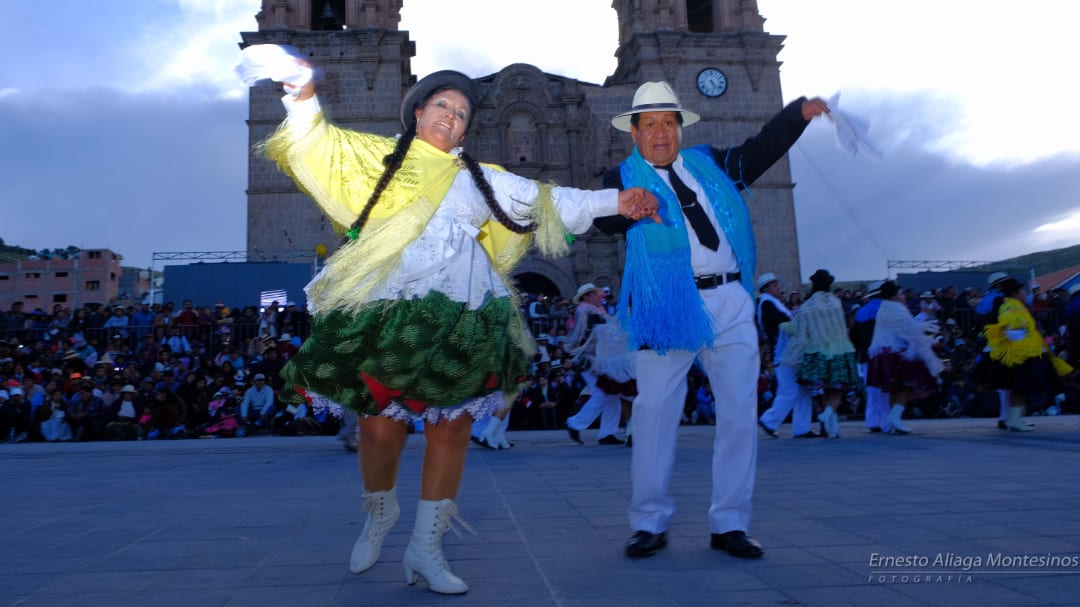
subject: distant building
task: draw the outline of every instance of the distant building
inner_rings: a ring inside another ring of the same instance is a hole
[[[123,293],[120,287],[124,270],[121,266],[122,256],[108,249],[88,249],[80,252],[72,258],[30,258],[13,262],[0,263],[0,309],[9,309],[14,302],[21,301],[28,312],[38,307],[50,313],[54,305],[75,308],[90,304],[111,304]],[[137,293],[140,280],[137,275],[130,283]],[[135,297],[132,293],[124,290],[128,297]]]

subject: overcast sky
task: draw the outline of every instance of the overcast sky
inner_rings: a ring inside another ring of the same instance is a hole
[[[993,260],[1080,243],[1080,120],[1074,119],[1075,24],[1080,22],[1080,3],[1069,0],[907,0],[899,4],[853,0],[758,0],[766,31],[787,37],[779,58],[785,101],[803,95],[840,96],[840,107],[867,120],[884,158],[847,157],[838,149],[829,123],[815,122],[791,152],[803,275],[825,266],[843,281],[884,277],[887,260]],[[259,0],[52,0],[0,0],[0,45],[5,61],[0,86],[1,239],[34,249],[68,246],[112,248],[124,256],[126,265],[149,266],[152,252],[242,250],[246,241],[246,91],[231,73],[241,31],[255,31]],[[615,13],[608,0],[548,0],[523,23],[519,3],[500,0],[457,0],[452,11],[436,0],[406,0],[401,26],[417,44],[413,68],[418,75],[449,67],[480,77],[520,61],[549,72],[600,84],[614,70],[617,35]]]

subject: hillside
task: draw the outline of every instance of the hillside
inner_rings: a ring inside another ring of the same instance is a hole
[[[968,270],[989,272],[996,271],[1027,272],[1033,268],[1036,276],[1044,275],[1059,270],[1080,264],[1080,244],[1074,246],[1046,251],[1033,253],[970,268]]]
[[[37,251],[17,246],[8,245],[0,238],[0,263],[16,261],[26,258],[37,253]]]

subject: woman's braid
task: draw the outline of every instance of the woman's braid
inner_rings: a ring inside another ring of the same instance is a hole
[[[349,228],[349,231],[357,235],[366,223],[373,208],[397,171],[401,166],[412,141],[416,134],[415,127],[408,129],[399,139],[393,151],[383,158],[383,162],[386,167],[361,213]],[[350,239],[346,237],[346,242]]]
[[[525,225],[518,224],[511,220],[498,204],[493,191],[485,177],[478,163],[467,153],[461,152],[460,157],[464,162],[476,186],[482,194],[493,216],[506,228],[516,233],[523,234],[535,231],[537,227],[536,222]]]

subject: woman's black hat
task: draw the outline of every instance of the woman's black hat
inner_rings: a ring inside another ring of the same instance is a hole
[[[441,70],[428,75],[421,79],[408,90],[403,98],[400,111],[402,124],[406,131],[415,128],[416,123],[415,110],[417,106],[421,104],[438,91],[452,89],[461,92],[468,100],[470,104],[469,120],[470,124],[477,104],[477,94],[475,86],[471,78],[462,73],[452,70]]]

